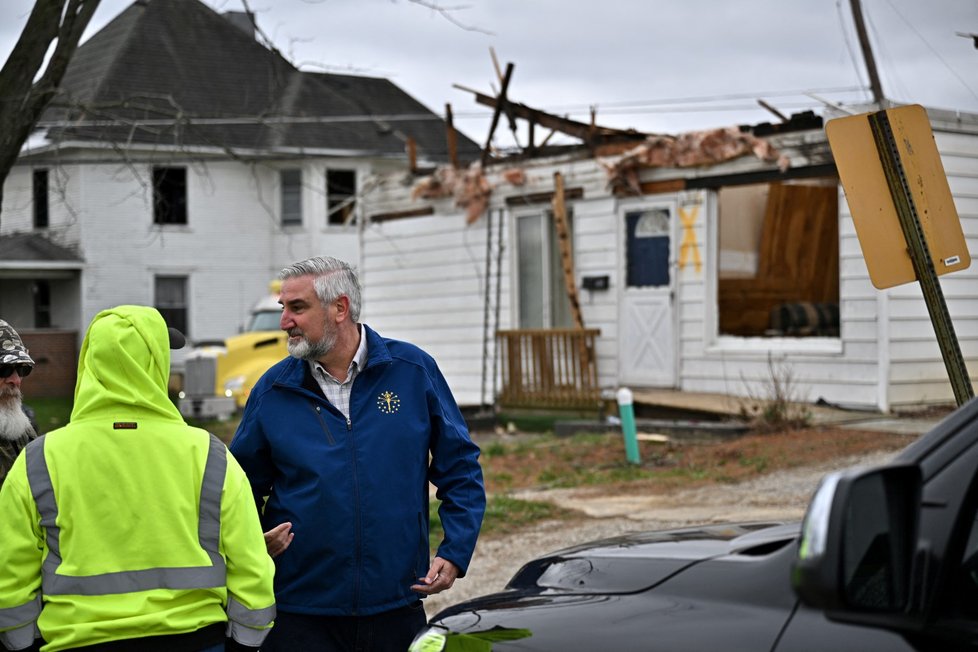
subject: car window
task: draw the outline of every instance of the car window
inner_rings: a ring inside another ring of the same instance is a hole
[[[968,517],[962,521],[962,526],[968,530],[967,539],[962,553],[960,566],[954,576],[953,583],[953,597],[949,602],[953,611],[965,616],[973,618],[978,615],[978,495],[978,482],[971,487],[969,499],[965,503],[966,510]]]

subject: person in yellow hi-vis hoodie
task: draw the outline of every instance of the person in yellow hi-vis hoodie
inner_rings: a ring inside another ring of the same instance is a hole
[[[268,555],[249,482],[223,443],[205,431],[187,425],[167,394],[171,348],[182,346],[183,335],[168,327],[157,309],[141,306],[121,306],[100,312],[91,323],[81,348],[71,423],[33,441],[17,457],[0,492],[0,643],[9,650],[66,650],[198,652],[258,648],[271,628],[275,614],[272,559]]]

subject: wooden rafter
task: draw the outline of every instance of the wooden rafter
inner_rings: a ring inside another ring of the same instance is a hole
[[[593,146],[608,142],[626,140],[640,141],[645,139],[649,134],[630,129],[624,130],[598,126],[592,123],[581,122],[558,116],[509,100],[505,94],[505,85],[498,98],[460,85],[455,83],[454,87],[473,94],[477,103],[493,108],[495,121],[498,121],[498,114],[504,113],[515,118],[526,120],[531,124],[575,137]]]

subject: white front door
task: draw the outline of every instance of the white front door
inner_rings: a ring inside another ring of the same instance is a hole
[[[673,302],[674,276],[673,234],[675,229],[676,204],[672,201],[646,207],[624,210],[622,218],[624,253],[621,272],[624,283],[620,304],[619,335],[619,381],[624,385],[655,387],[674,387],[676,383],[676,345]]]

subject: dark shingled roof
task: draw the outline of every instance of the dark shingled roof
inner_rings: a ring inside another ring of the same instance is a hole
[[[229,19],[196,0],[138,0],[77,49],[62,82],[62,92],[42,118],[41,123],[59,123],[48,132],[53,140],[93,140],[176,146],[206,146],[262,150],[290,148],[350,150],[375,155],[404,156],[407,135],[416,139],[419,155],[437,161],[447,161],[445,121],[388,80],[361,76],[302,72],[240,28],[240,16]],[[462,161],[479,157],[479,146],[459,132],[457,150]],[[319,122],[320,117],[375,116],[352,121]],[[168,122],[177,115],[210,121],[206,123]],[[132,120],[163,120],[165,124],[133,125]],[[382,116],[420,116],[409,120],[384,120]],[[234,120],[234,124],[213,124],[219,119]],[[259,122],[256,118],[297,118]],[[83,119],[89,124],[63,125]],[[116,124],[91,123],[114,119]]]
[[[73,250],[56,244],[43,235],[31,233],[14,233],[8,235],[0,236],[0,261],[35,262],[41,263],[48,262],[72,262],[83,263],[83,259]]]

